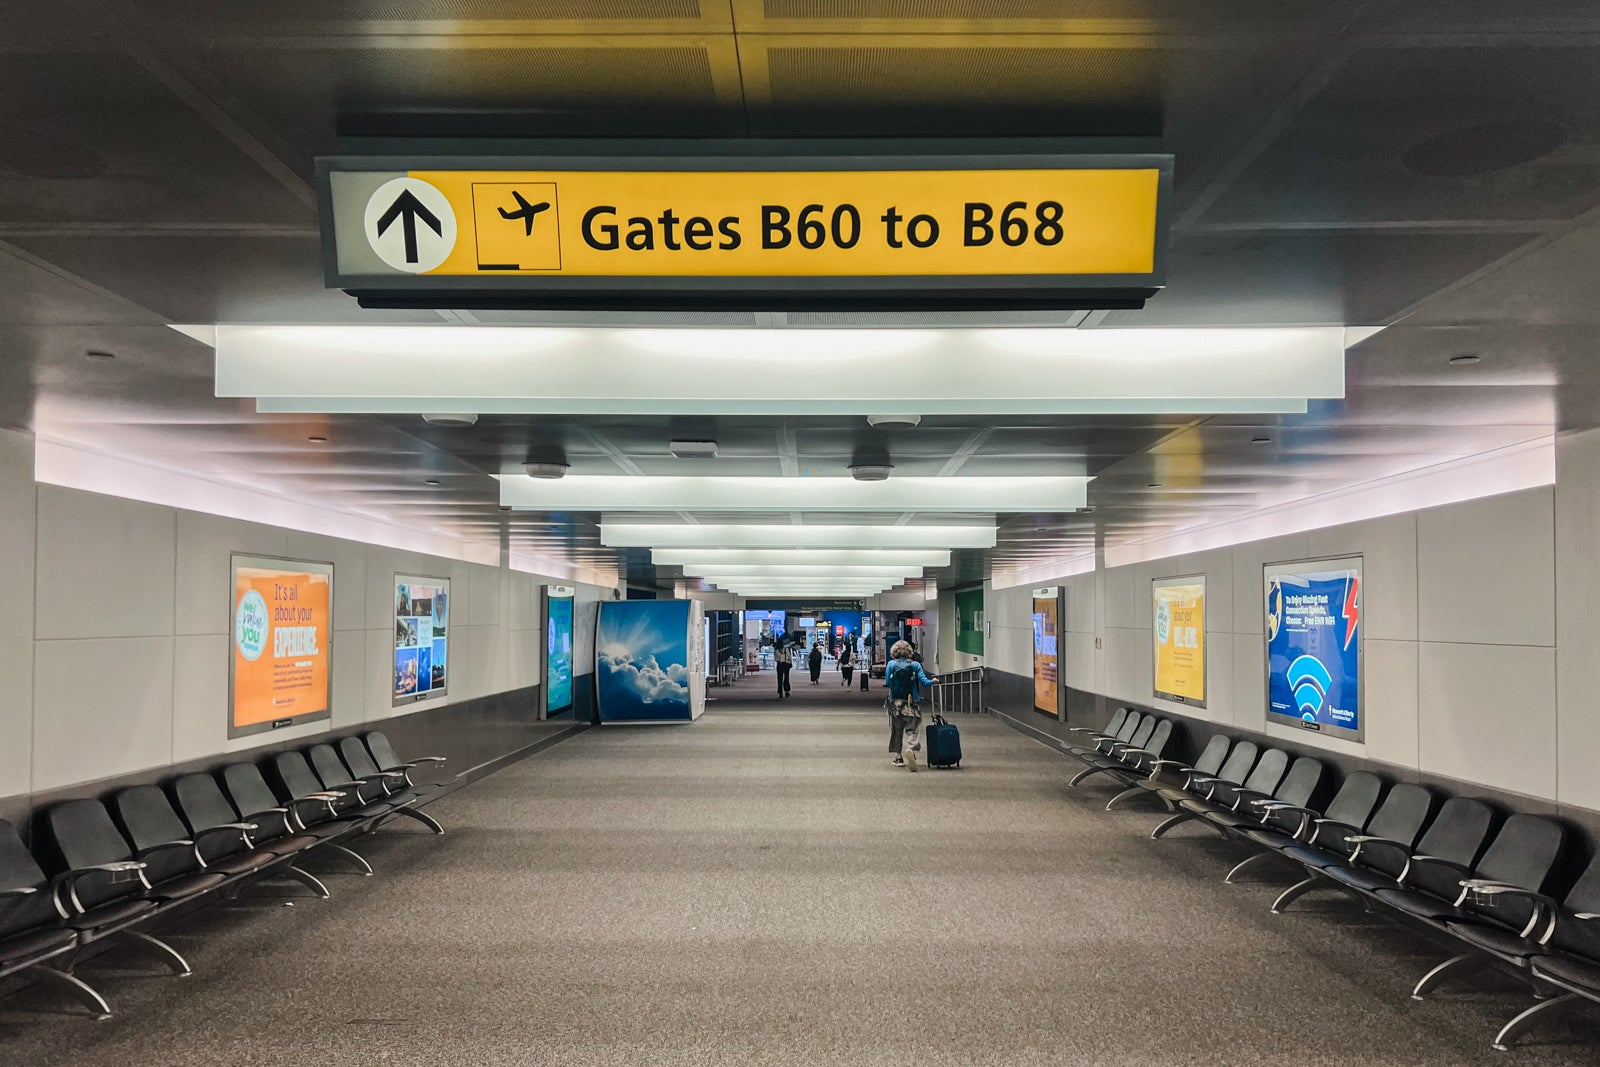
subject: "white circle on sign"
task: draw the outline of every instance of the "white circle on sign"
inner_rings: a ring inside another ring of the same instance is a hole
[[[390,267],[408,273],[421,273],[435,269],[443,263],[453,249],[458,234],[455,214],[448,200],[438,188],[420,179],[403,176],[384,183],[370,197],[365,210],[365,233],[374,252]]]

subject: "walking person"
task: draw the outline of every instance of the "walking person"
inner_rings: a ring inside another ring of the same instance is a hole
[[[890,692],[886,702],[891,718],[890,748],[893,766],[904,766],[915,772],[921,720],[919,706],[922,685],[931,686],[937,682],[937,677],[927,675],[920,663],[912,659],[913,648],[908,641],[895,641],[889,653],[891,658],[886,667],[885,682]]]
[[[809,670],[812,684],[816,685],[820,684],[820,678],[823,662],[823,654],[821,643],[817,642],[812,645],[808,659]]]
[[[853,672],[853,660],[850,646],[847,641],[840,649],[838,660],[838,665],[842,678],[842,685],[848,687],[851,683]]]
[[[787,640],[778,640],[775,644],[774,655],[779,699],[791,696],[790,673],[793,663],[791,650]]]

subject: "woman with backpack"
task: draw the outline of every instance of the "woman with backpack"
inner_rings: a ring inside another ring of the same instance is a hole
[[[853,663],[851,647],[848,641],[841,646],[838,656],[838,666],[842,676],[842,685],[848,687],[851,682],[853,671]]]
[[[789,643],[786,637],[775,641],[775,664],[779,699],[791,696],[790,673],[792,666],[792,655]]]
[[[935,685],[938,677],[927,675],[921,664],[912,659],[913,648],[908,641],[898,640],[890,649],[890,660],[885,669],[885,682],[890,692],[886,702],[891,717],[890,751],[893,755],[892,764],[915,771],[921,721],[918,705],[921,685]]]

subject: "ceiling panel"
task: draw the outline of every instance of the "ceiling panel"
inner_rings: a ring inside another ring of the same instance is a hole
[[[1410,221],[1564,219],[1582,213],[1600,202],[1600,47],[1558,37],[1534,46],[1369,48],[1359,51],[1206,211],[1203,221],[1221,223],[1337,223]]]
[[[0,50],[0,223],[68,223],[101,231],[138,224],[314,225],[315,210],[280,184],[130,56],[109,52],[56,51],[41,53]]]
[[[1170,248],[1168,288],[1151,300],[1143,311],[1112,311],[1103,319],[1103,326],[1384,324],[1399,312],[1467,274],[1489,264],[1529,241],[1531,233],[1438,233],[1416,234],[1309,231],[1294,233],[1212,234],[1180,236]]]

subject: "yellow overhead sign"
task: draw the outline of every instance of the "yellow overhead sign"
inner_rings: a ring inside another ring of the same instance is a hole
[[[324,161],[335,285],[378,276],[509,278],[981,278],[1088,279],[1091,285],[1160,281],[1160,204],[1171,167],[1168,157],[1137,157],[1125,166],[1096,158],[1096,164],[992,167],[845,169],[453,169],[439,168],[365,169],[342,160]]]
[[[408,176],[437,188],[456,214],[458,238],[448,256],[428,274],[691,275],[791,276],[1144,274],[1154,269],[1158,170],[1079,169],[1075,170],[1007,170],[790,172],[611,172],[411,171]]]

